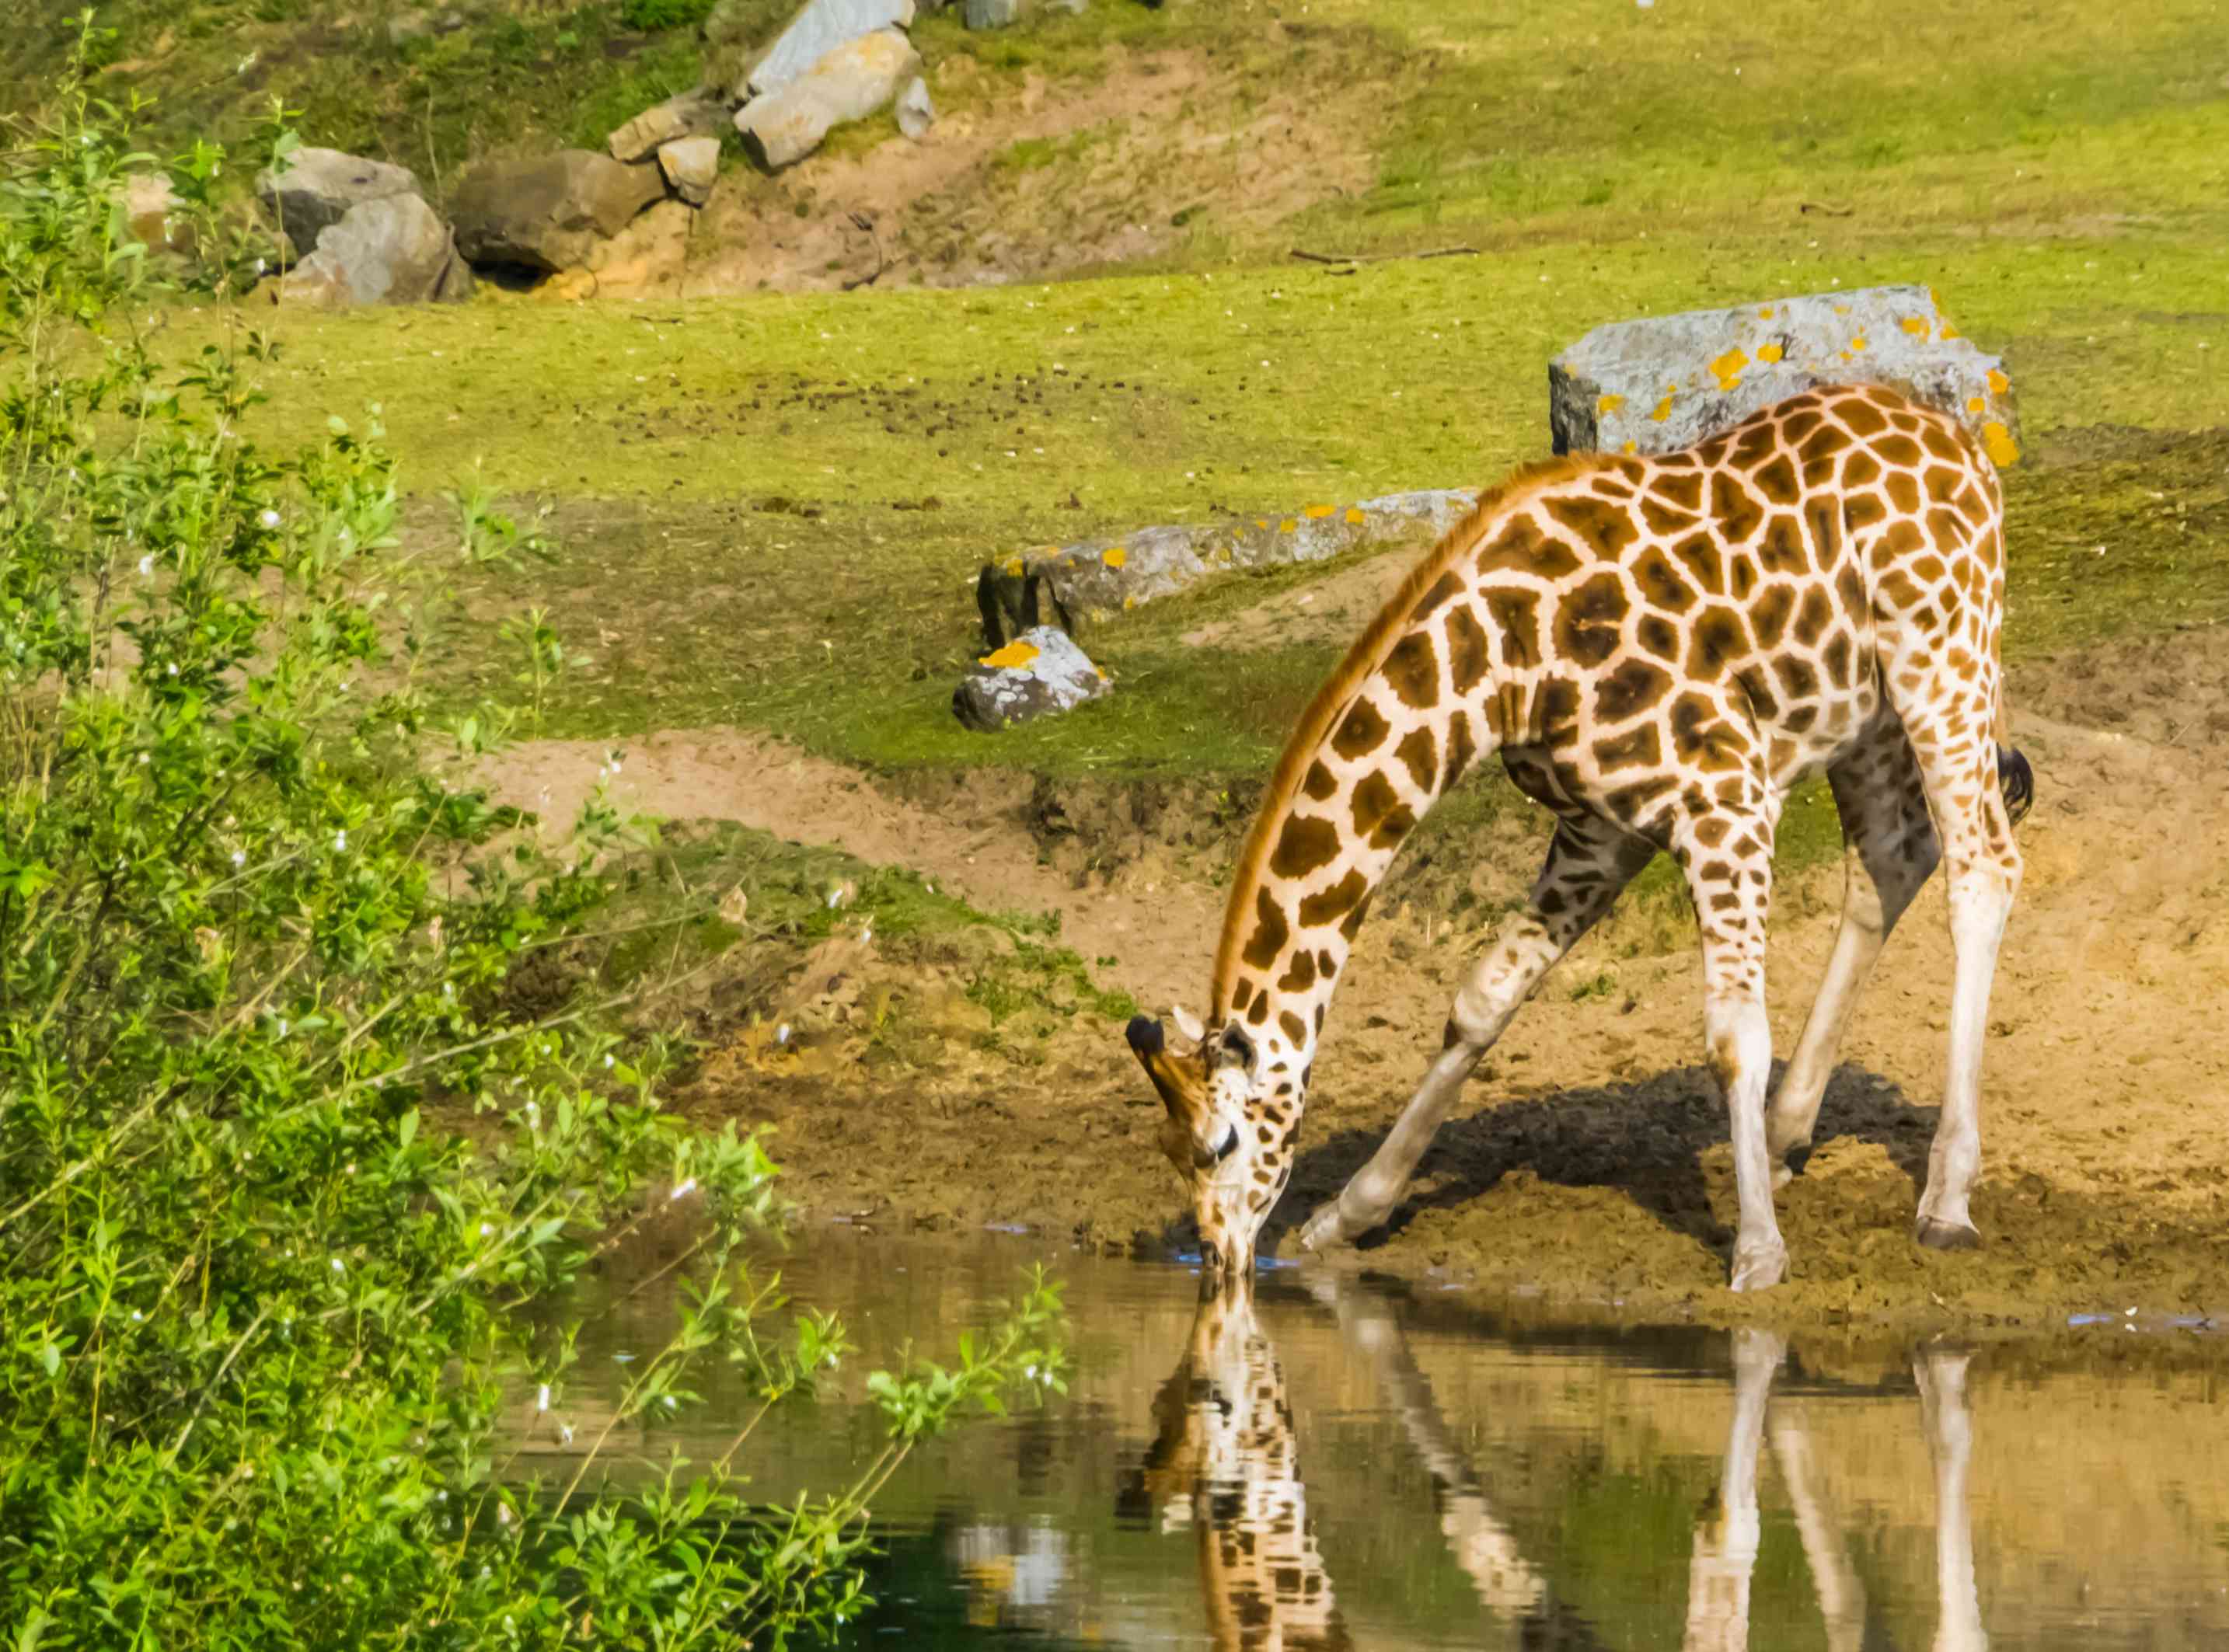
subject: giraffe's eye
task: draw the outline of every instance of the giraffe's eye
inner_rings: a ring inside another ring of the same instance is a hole
[[[1234,1124],[1226,1127],[1225,1134],[1215,1149],[1213,1156],[1217,1163],[1225,1161],[1236,1150],[1239,1143],[1240,1135],[1238,1128]]]

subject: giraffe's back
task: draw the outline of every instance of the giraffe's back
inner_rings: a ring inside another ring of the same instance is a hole
[[[1497,698],[1482,708],[1520,784],[1551,801],[1593,807],[1640,830],[1678,804],[1755,804],[1759,784],[1782,791],[1844,752],[1882,709],[1881,627],[1916,636],[1958,668],[1993,673],[2002,588],[1999,494],[1994,471],[1954,421],[1883,388],[1855,387],[1810,393],[1774,406],[1698,447],[1655,458],[1602,457],[1551,475],[1502,513],[1474,553],[1481,596],[1499,652]]]

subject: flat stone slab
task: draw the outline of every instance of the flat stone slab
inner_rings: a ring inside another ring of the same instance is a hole
[[[1111,692],[1111,682],[1067,634],[1056,626],[1042,625],[1027,630],[994,652],[981,658],[955,689],[953,704],[955,716],[966,726],[984,732],[996,732],[1015,723],[1064,712]]]
[[[1556,453],[1592,451],[1651,454],[1679,450],[1714,436],[1766,406],[1824,384],[1884,384],[1959,419],[2000,467],[2016,462],[2020,453],[2016,407],[2001,359],[1982,352],[1944,317],[1930,287],[1892,285],[1773,299],[1728,309],[1636,319],[1598,327],[1555,357],[1549,366],[1551,429]]]
[[[1024,553],[1005,564],[1010,574],[1034,570],[1044,577],[1072,613],[1098,620],[1186,588],[1201,579],[1229,570],[1320,561],[1369,546],[1441,536],[1472,510],[1478,495],[1470,490],[1436,490],[1396,494],[1344,505],[1316,504],[1288,515],[1256,515],[1213,523],[1148,527],[1119,536]]]

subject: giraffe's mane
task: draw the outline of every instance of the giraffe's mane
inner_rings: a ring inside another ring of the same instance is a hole
[[[1272,775],[1266,794],[1242,848],[1218,944],[1213,977],[1211,1025],[1220,1026],[1227,1014],[1243,938],[1266,861],[1309,765],[1362,684],[1379,669],[1424,592],[1510,506],[1545,483],[1600,468],[1607,460],[1592,453],[1529,463],[1481,494],[1473,509],[1448,532],[1410,572],[1361,632],[1300,718]]]

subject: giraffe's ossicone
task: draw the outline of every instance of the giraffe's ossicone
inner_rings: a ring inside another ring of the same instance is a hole
[[[1843,387],[1793,397],[1695,448],[1658,457],[1579,457],[1523,471],[1494,490],[1422,561],[1361,636],[1304,714],[1280,761],[1234,875],[1204,1024],[1179,1017],[1184,1048],[1144,1016],[1127,1033],[1167,1110],[1160,1143],[1189,1185],[1204,1247],[1227,1270],[1243,1269],[1291,1172],[1317,1046],[1339,975],[1373,893],[1416,823],[1482,754],[1498,751],[1513,781],[1558,819],[1538,882],[1455,996],[1442,1052],[1376,1156],[1301,1233],[1311,1249],[1352,1239],[1389,1216],[1460,1085],[1540,979],[1658,852],[1684,871],[1702,932],[1707,1057],[1726,1090],[1742,1213],[1731,1267],[1736,1289],[1774,1284],[1786,1266],[1771,1193],[1810,1131],[1856,992],[1895,921],[1940,859],[1945,861],[1956,957],[1948,1083],[1916,1236],[1937,1246],[1977,1243],[1967,1202],[1979,1161],[1978,1091],[1989,982],[2021,868],[2011,828],[2033,792],[2028,764],[2006,746],[1999,645],[2005,576],[2001,487],[1993,464],[1955,421],[1879,387]],[[1823,771],[1840,809],[1847,845],[1847,904],[1827,978],[1767,1117],[1771,1040],[1764,1007],[1764,940],[1776,826],[1789,788]]]

